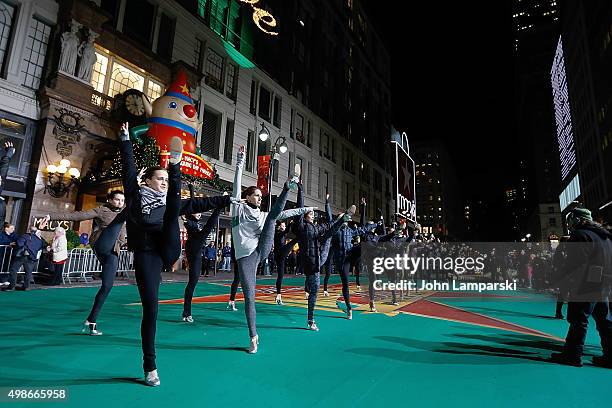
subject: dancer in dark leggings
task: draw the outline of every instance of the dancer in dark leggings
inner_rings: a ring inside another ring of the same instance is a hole
[[[314,211],[309,211],[304,215],[299,217],[297,222],[293,226],[293,231],[297,236],[300,247],[300,255],[299,262],[302,262],[305,276],[306,275],[305,283],[308,296],[308,304],[307,325],[310,330],[319,331],[314,319],[314,311],[320,283],[320,269],[323,261],[321,253],[322,242],[328,241],[344,222],[346,222],[350,219],[350,215],[341,214],[338,218],[335,223],[327,222],[314,224]],[[302,187],[301,182],[298,186],[298,192],[297,203],[298,207],[303,207],[304,203]]]
[[[347,319],[352,320],[352,308],[350,303],[349,280],[349,276],[351,264],[356,256],[356,252],[352,250],[353,246],[352,242],[354,237],[358,235],[362,235],[373,230],[378,225],[374,224],[366,226],[358,226],[351,228],[345,223],[333,237],[331,251],[334,257],[334,269],[340,274],[342,285],[342,291],[343,297],[346,307]],[[351,208],[354,214],[355,210],[354,204]]]
[[[282,282],[284,277],[285,271],[285,262],[289,254],[292,250],[294,246],[299,240],[295,237],[294,239],[283,245],[277,253],[278,259],[282,259],[282,268],[279,262],[277,270],[276,289],[276,296],[275,300],[278,305],[283,305],[281,292],[282,288]]]
[[[255,186],[248,187],[244,193],[247,202],[232,203],[232,237],[240,280],[245,300],[245,313],[251,339],[249,353],[254,354],[258,349],[258,337],[256,327],[255,294],[256,282],[256,273],[259,262],[270,254],[274,237],[274,228],[277,220],[284,219],[303,214],[313,209],[311,208],[301,208],[283,211],[290,189],[295,189],[299,176],[299,166],[296,166],[295,176],[287,181],[269,213],[262,212],[260,208],[262,195],[261,191]],[[240,196],[240,192],[245,153],[244,146],[241,146],[238,153],[234,183],[233,197],[236,201]]]
[[[202,263],[202,249],[206,239],[218,221],[221,208],[216,208],[205,223],[200,214],[194,214],[186,217],[185,226],[188,236],[185,246],[185,250],[189,266],[189,280],[184,292],[184,308],[182,316],[182,321],[192,323],[193,321],[191,306],[192,306],[192,298],[201,273]],[[194,198],[192,185],[190,185],[191,198]]]
[[[97,330],[97,318],[113,286],[117,271],[118,265],[118,257],[121,247],[126,242],[125,223],[120,224],[121,229],[110,253],[106,255],[100,255],[96,254],[102,266],[101,277],[101,285],[95,297],[93,305],[90,313],[83,325],[83,332],[87,332],[91,335],[102,335],[101,331]],[[111,224],[124,207],[125,197],[123,191],[119,190],[113,190],[107,196],[107,202],[105,205],[84,211],[55,213],[55,219],[74,221],[78,221],[93,220],[93,231],[90,237],[90,243],[95,249],[95,244],[104,230]]]
[[[126,207],[102,233],[95,246],[98,254],[109,254],[120,228],[119,223],[127,222],[128,247],[134,252],[134,265],[137,284],[142,304],[143,315],[141,325],[141,332],[145,381],[147,385],[156,386],[160,384],[156,366],[155,339],[158,308],[158,295],[162,269],[174,264],[181,253],[178,216],[204,212],[229,205],[231,196],[223,196],[181,200],[180,193],[180,165],[183,145],[180,137],[172,137],[170,145],[170,162],[168,170],[157,166],[147,168],[142,177],[143,185],[139,185],[132,147],[128,134],[128,123],[123,123],[120,135],[121,140],[120,147],[123,165],[122,174],[126,198]]]

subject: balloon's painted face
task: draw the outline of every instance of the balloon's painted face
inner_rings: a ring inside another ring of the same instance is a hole
[[[153,107],[152,116],[161,118],[170,119],[184,124],[191,127],[196,128],[198,119],[196,110],[194,106],[186,101],[172,96],[161,96],[153,102]]]

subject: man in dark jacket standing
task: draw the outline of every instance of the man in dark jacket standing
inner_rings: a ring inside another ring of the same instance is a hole
[[[10,268],[9,286],[2,290],[11,290],[15,289],[17,274],[22,265],[24,269],[25,275],[23,285],[20,289],[24,291],[28,289],[32,276],[33,271],[42,252],[43,248],[46,248],[49,244],[41,238],[41,231],[36,227],[32,226],[29,233],[24,234],[17,239],[14,255]],[[40,228],[44,228],[49,220],[46,217],[40,224]]]
[[[570,300],[568,304],[567,319],[570,325],[562,352],[551,354],[551,362],[581,367],[585,340],[588,327],[588,319],[591,314],[596,322],[596,326],[600,336],[603,352],[602,356],[593,358],[593,364],[602,367],[612,368],[612,315],[609,304],[612,285],[612,235],[598,224],[593,221],[589,210],[582,208],[573,208],[567,216],[567,223],[571,233],[566,247],[567,257],[563,267],[562,278],[570,282]]]
[[[216,260],[217,256],[217,250],[214,242],[210,242],[209,244],[204,250],[206,264],[205,267],[205,277],[209,277],[209,269],[213,269],[212,270],[214,274]]]

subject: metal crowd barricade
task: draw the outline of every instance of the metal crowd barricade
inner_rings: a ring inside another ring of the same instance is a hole
[[[102,264],[99,262],[92,249],[86,248],[73,248],[69,253],[67,261],[64,266],[62,277],[63,283],[72,283],[72,279],[79,281],[89,282],[93,280],[93,274],[102,272]],[[133,253],[126,250],[120,250],[118,257],[118,264],[117,273],[126,278],[130,278],[130,272],[134,271]]]
[[[12,262],[13,258],[13,251],[14,247],[9,245],[0,245],[0,275],[7,278],[10,272],[10,266]],[[37,261],[33,270],[33,276],[37,275],[40,257]],[[22,265],[17,273],[18,275],[25,273]]]
[[[102,266],[95,255],[92,249],[84,248],[75,248],[69,251],[67,260],[64,266],[62,274],[62,281],[65,285],[66,282],[72,283],[72,279],[81,280],[85,282],[89,282],[93,280],[92,275],[95,273],[100,273],[102,269]]]
[[[118,260],[118,266],[117,273],[124,277],[130,279],[130,272],[134,272],[134,257],[133,252],[126,250],[120,250]]]

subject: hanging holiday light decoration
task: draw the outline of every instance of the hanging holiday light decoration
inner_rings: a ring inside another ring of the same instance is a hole
[[[256,26],[262,31],[267,34],[275,36],[279,33],[273,30],[276,28],[277,24],[275,17],[267,11],[261,8],[255,6],[255,4],[259,3],[259,0],[238,0],[251,6],[253,10],[252,18]]]

